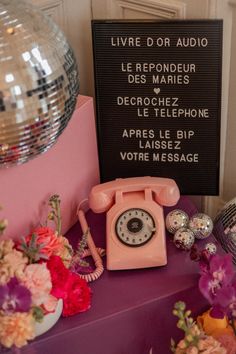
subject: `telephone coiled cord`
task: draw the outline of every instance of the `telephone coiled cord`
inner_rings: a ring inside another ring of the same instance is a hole
[[[95,264],[95,270],[92,272],[88,274],[79,274],[81,278],[87,280],[85,281],[89,282],[93,281],[99,278],[102,274],[104,270],[104,268],[101,257],[105,255],[105,250],[101,248],[97,248],[95,245],[86,220],[84,211],[81,209],[81,205],[88,199],[83,199],[85,200],[82,200],[78,207],[77,212],[78,219],[79,219],[83,234],[87,232],[87,242],[88,248],[84,250],[83,255],[82,253],[82,258],[84,258],[91,255]]]
[[[103,264],[99,263],[101,258],[99,257],[100,258],[98,261],[98,258],[95,262],[94,260],[96,269],[92,273],[86,274],[79,274],[81,278],[86,280],[87,282],[91,282],[99,278],[102,274],[104,270]],[[97,247],[96,250],[101,257],[103,257],[105,254],[105,250],[102,248]],[[83,258],[90,256],[91,256],[91,251],[88,249],[86,249],[83,254],[82,257]]]

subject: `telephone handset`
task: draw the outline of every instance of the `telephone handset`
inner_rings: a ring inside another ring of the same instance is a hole
[[[89,207],[96,213],[107,211],[106,240],[107,269],[113,270],[119,269],[144,268],[165,265],[167,261],[165,238],[165,226],[162,206],[172,206],[176,204],[180,197],[179,190],[174,180],[166,178],[154,177],[138,177],[134,178],[118,179],[114,181],[103,183],[92,188],[89,197]]]

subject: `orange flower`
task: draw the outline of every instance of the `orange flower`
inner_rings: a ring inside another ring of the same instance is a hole
[[[9,316],[0,316],[0,343],[4,346],[8,348],[12,347],[14,345],[19,348],[27,344],[27,341],[35,337],[34,325],[34,321],[32,315],[27,313],[16,313]]]
[[[26,237],[27,244],[30,240],[32,236],[32,234],[36,234],[37,236],[37,245],[42,245],[43,243],[43,247],[40,251],[40,252],[49,257],[59,251],[61,247],[61,244],[56,233],[51,229],[48,227],[40,227],[36,229],[31,233],[31,234]]]
[[[228,320],[226,316],[222,319],[213,318],[210,314],[210,310],[208,310],[200,316],[197,317],[197,322],[198,324],[203,330],[207,335],[210,335],[216,338],[221,335],[225,334],[234,335],[233,329],[232,328],[229,324]]]

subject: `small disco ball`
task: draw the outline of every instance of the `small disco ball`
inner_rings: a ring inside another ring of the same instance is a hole
[[[189,220],[189,218],[187,214],[183,211],[179,209],[175,209],[168,213],[166,217],[166,227],[168,231],[172,234],[173,234],[179,229],[183,227],[187,227]]]
[[[210,255],[212,255],[216,254],[217,250],[217,247],[214,243],[210,242],[211,243],[207,243],[204,248],[208,251]]]
[[[190,229],[186,228],[183,227],[183,228],[178,229],[174,235],[174,243],[176,247],[188,251],[186,250],[190,250],[194,243],[195,239],[194,234]]]
[[[194,214],[190,219],[189,223],[189,227],[193,232],[196,238],[199,239],[204,239],[208,237],[212,233],[213,227],[213,223],[211,219],[208,215],[201,213],[196,213],[198,214]]]
[[[52,20],[31,4],[21,0],[0,0],[0,167],[23,163],[36,156],[48,150],[56,141],[67,125],[74,110],[79,89],[77,67],[74,55],[64,35]]]
[[[234,198],[224,206],[224,208],[219,212],[214,221],[214,227],[213,232],[215,237],[219,242],[225,251],[232,254],[234,263],[236,264],[236,198]]]

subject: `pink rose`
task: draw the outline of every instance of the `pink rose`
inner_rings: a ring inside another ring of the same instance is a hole
[[[41,263],[43,264],[31,264],[26,267],[22,281],[25,286],[29,289],[32,295],[32,301],[34,305],[39,306],[41,305],[48,300],[48,295],[49,295],[52,288],[51,278],[50,273],[45,263]]]
[[[55,254],[60,251],[61,247],[61,243],[54,231],[48,227],[40,227],[36,229],[35,228],[31,234],[26,237],[26,243],[28,243],[32,236],[32,234],[36,234],[37,235],[37,239],[36,241],[37,245],[44,245],[40,252],[47,256],[49,259],[52,254]]]
[[[48,295],[48,296],[44,302],[43,305],[43,309],[44,309],[46,313],[50,313],[55,312],[56,306],[57,308],[58,300],[58,299],[52,295]]]

